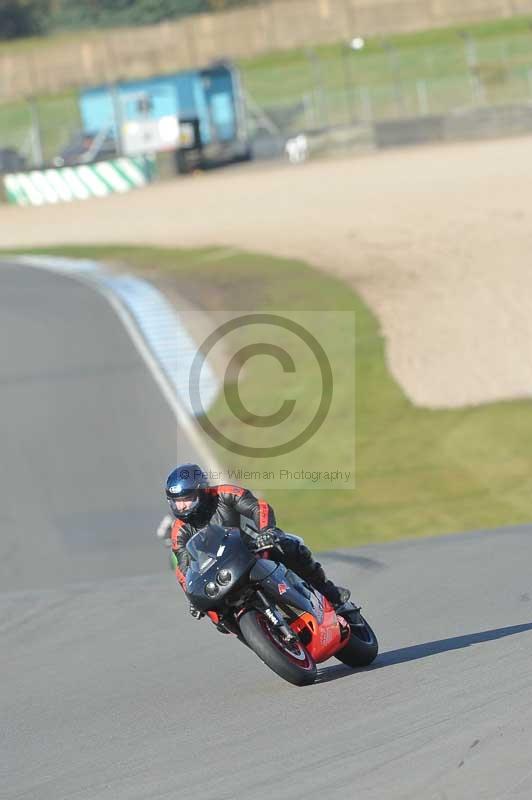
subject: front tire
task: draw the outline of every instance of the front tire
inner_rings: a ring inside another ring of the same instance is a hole
[[[240,630],[247,644],[267,666],[287,681],[297,686],[310,685],[316,680],[317,670],[315,662],[299,641],[292,645],[285,643],[263,613],[253,610],[245,613],[239,620]]]
[[[350,667],[362,667],[367,666],[373,662],[378,653],[378,642],[374,632],[369,624],[362,616],[364,626],[350,626],[351,632],[348,643],[334,656],[340,661]]]

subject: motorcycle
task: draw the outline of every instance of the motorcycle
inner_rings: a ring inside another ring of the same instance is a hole
[[[287,681],[298,686],[313,684],[317,677],[317,664],[333,657],[351,667],[366,667],[377,657],[378,642],[372,629],[353,603],[348,602],[336,610],[326,598],[297,575],[275,559],[275,548],[264,554],[256,555],[245,544],[238,528],[225,528],[212,523],[193,535],[186,546],[191,561],[186,576],[186,593],[195,607],[209,616],[221,632],[233,634],[246,645],[272,670]]]

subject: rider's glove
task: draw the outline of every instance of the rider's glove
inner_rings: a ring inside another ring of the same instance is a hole
[[[205,616],[205,614],[192,603],[190,603],[189,606],[189,611],[193,618],[198,620]]]
[[[258,533],[255,537],[252,544],[253,552],[257,553],[274,547],[276,543],[275,533],[273,529],[268,529]]]

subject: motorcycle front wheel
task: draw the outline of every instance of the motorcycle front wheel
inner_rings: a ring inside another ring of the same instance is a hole
[[[292,684],[300,686],[313,684],[316,679],[317,675],[316,664],[299,640],[292,642],[286,642],[273,624],[260,612],[252,610],[242,615],[239,621],[240,630],[247,644],[264,663],[277,674]]]

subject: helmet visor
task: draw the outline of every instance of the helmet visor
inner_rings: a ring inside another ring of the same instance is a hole
[[[168,497],[168,501],[172,511],[176,516],[184,518],[190,515],[196,508],[198,506],[199,500],[198,491],[186,494],[175,497]]]

